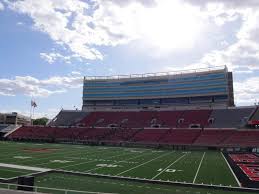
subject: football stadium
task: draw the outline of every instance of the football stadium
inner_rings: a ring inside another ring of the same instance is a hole
[[[0,187],[4,190],[20,190],[44,193],[61,193],[68,194],[77,193],[156,194],[160,193],[167,194],[171,193],[184,194],[241,194],[259,193],[259,117],[259,106],[235,106],[232,72],[229,72],[226,66],[173,72],[95,77],[83,77],[82,110],[61,110],[46,126],[26,125],[1,125],[0,132],[1,137],[0,146],[1,153],[0,164]]]

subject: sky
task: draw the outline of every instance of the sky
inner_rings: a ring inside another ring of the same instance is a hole
[[[259,102],[259,0],[253,0],[100,0],[0,0],[0,112],[11,112],[15,111],[26,115],[30,114],[31,98],[35,100],[38,106],[35,110],[35,118],[45,116],[52,118],[62,109],[81,109],[82,103],[82,90],[83,76],[94,76],[123,75],[156,72],[178,71],[226,65],[233,73],[235,102],[237,106],[253,105],[255,102]]]

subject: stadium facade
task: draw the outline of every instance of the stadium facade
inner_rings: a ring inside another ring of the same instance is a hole
[[[28,117],[17,113],[18,112],[13,112],[11,113],[0,113],[0,126],[1,124],[8,125],[27,125],[31,124],[31,118]]]
[[[234,106],[233,83],[233,79],[232,72],[229,72],[226,66],[210,68],[173,72],[146,74],[135,74],[127,76],[94,77],[84,77],[83,94],[83,104],[82,109],[88,111],[112,109],[143,109],[166,108],[176,108],[199,107],[230,107]]]

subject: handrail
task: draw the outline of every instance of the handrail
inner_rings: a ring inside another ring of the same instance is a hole
[[[203,68],[194,69],[190,69],[178,71],[159,72],[153,73],[138,74],[120,75],[101,76],[84,76],[84,81],[89,80],[101,80],[118,79],[135,78],[143,78],[159,76],[179,75],[181,76],[185,74],[192,73],[199,73],[209,71],[207,72],[218,70],[223,70],[227,71],[227,67],[225,66],[217,66],[213,67]]]
[[[117,194],[119,193],[114,193],[98,192],[86,191],[82,191],[66,189],[62,189],[46,187],[34,186],[23,185],[11,183],[1,183],[0,181],[0,185],[5,185],[8,187],[6,188],[0,188],[0,190],[3,189],[13,190],[17,190],[17,189],[18,186],[28,188],[33,188],[34,190],[34,192],[39,192],[39,189],[42,189],[56,191],[62,191],[66,194],[69,192],[81,193],[88,194]],[[12,189],[11,186],[17,187],[16,188],[16,189]]]

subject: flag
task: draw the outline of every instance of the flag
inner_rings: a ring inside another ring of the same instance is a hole
[[[35,108],[36,106],[37,108],[37,105],[35,101],[31,100],[31,106]]]

